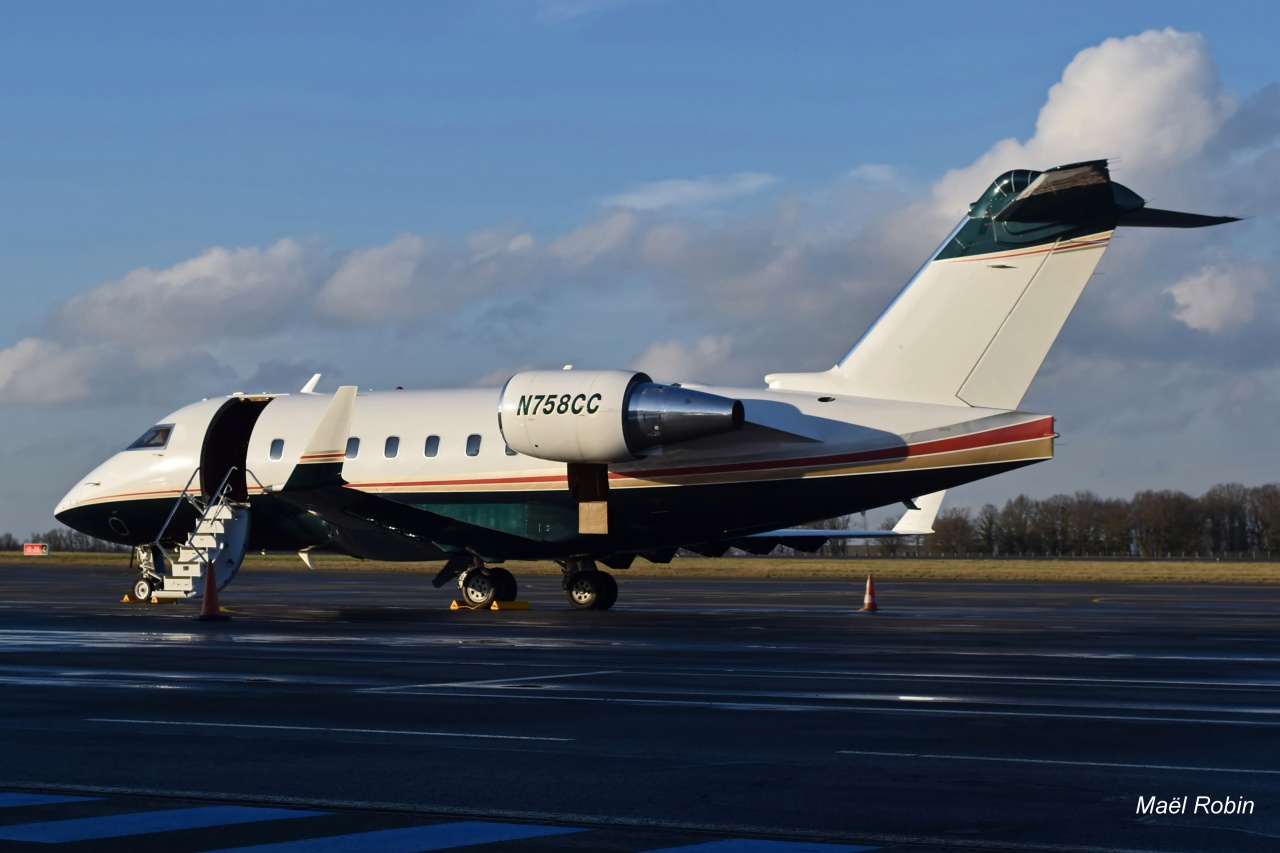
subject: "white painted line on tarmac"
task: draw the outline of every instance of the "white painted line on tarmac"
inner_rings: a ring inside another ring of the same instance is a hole
[[[923,707],[908,705],[860,706],[828,704],[730,701],[711,699],[654,699],[623,696],[584,696],[565,693],[543,694],[532,692],[515,693],[448,691],[430,691],[424,689],[407,695],[430,695],[479,698],[484,697],[521,701],[546,700],[629,705],[652,707],[700,707],[727,710],[860,713],[890,715],[916,713],[950,716],[977,716],[1094,721],[1178,723],[1182,724],[1280,727],[1280,720],[1228,719],[1111,714],[973,710],[945,707]]]
[[[1038,759],[1006,757],[894,752],[847,750],[839,750],[836,754],[875,757],[893,757],[938,760],[957,760],[1046,765],[1072,766],[1123,769],[1159,770],[1261,775],[1280,775],[1280,770],[1171,765],[1141,764]]]
[[[510,684],[523,684],[558,679],[566,679],[615,674],[618,670],[599,671],[542,675],[512,678],[447,682],[433,682],[407,685],[371,688],[365,688],[360,692],[393,692],[405,690],[438,688],[443,687],[499,687]]]
[[[457,732],[329,727],[321,727],[186,721],[107,718],[86,718],[86,722],[116,723],[136,725],[194,727],[311,732],[397,735],[521,741],[570,742],[575,738],[509,735]]]

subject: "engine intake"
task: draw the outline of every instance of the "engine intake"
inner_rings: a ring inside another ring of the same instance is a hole
[[[742,402],[683,387],[653,383],[647,374],[628,371],[529,371],[514,375],[500,391],[499,426],[506,443],[517,452],[538,458],[567,463],[621,463],[641,458],[646,452],[660,446],[727,433],[740,428],[745,417]]]

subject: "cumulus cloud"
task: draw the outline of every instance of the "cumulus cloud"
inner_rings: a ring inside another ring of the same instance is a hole
[[[691,345],[681,340],[667,340],[654,343],[633,360],[633,366],[638,370],[645,372],[659,382],[682,381],[715,374],[729,357],[733,349],[733,342],[729,336],[715,335],[700,338]]]
[[[1175,301],[1174,317],[1187,326],[1214,334],[1242,326],[1253,318],[1256,310],[1258,294],[1267,288],[1266,273],[1260,268],[1247,269],[1208,267],[1183,279],[1165,290]]]
[[[232,380],[234,374],[205,352],[161,343],[154,347],[136,347],[118,343],[67,343],[41,338],[28,338],[0,351],[0,403],[48,405],[88,401],[163,401],[178,388],[186,388],[186,396],[197,396]]]
[[[117,280],[74,297],[53,311],[50,324],[61,337],[131,344],[146,336],[172,336],[190,342],[257,335],[277,321],[280,313],[306,303],[310,288],[310,259],[302,243],[286,238],[265,249],[245,248],[238,249],[212,248],[191,259],[162,270],[138,269]]]
[[[1113,38],[1081,51],[1068,65],[1039,110],[1034,136],[1025,141],[1010,138],[999,141],[970,165],[951,170],[935,183],[929,197],[890,218],[884,231],[897,247],[918,249],[924,243],[910,239],[909,222],[940,238],[997,175],[1012,168],[1042,168],[1093,159],[1110,159],[1125,180],[1143,188],[1168,186],[1171,170],[1201,154],[1237,110],[1237,98],[1222,88],[1208,45],[1201,35],[1166,29],[1123,38]]]
[[[88,395],[93,366],[100,354],[90,347],[68,348],[56,342],[40,338],[27,338],[0,352],[0,401],[11,403],[43,404],[60,403],[81,399]]]
[[[641,185],[627,192],[608,197],[604,204],[640,210],[659,210],[667,208],[690,208],[729,200],[753,194],[777,183],[779,179],[773,175],[755,172],[744,172],[721,177],[704,177],[697,179],[671,179]]]
[[[0,351],[0,401],[64,402],[93,395],[95,370],[157,383],[202,361],[208,374],[238,376],[227,350],[286,330],[315,348],[293,356],[304,361],[330,357],[333,339],[436,335],[479,344],[498,356],[484,364],[536,362],[529,350],[549,338],[563,341],[546,358],[621,365],[636,345],[596,334],[596,351],[573,354],[579,330],[626,322],[659,339],[634,361],[658,376],[755,383],[768,371],[823,369],[839,358],[993,178],[1009,168],[1041,168],[1094,157],[1114,158],[1117,177],[1163,207],[1253,215],[1233,233],[1269,238],[1280,210],[1280,87],[1239,99],[1221,86],[1207,43],[1199,36],[1164,29],[1106,42],[1079,52],[1048,92],[1030,139],[1002,139],[975,160],[919,187],[889,164],[856,165],[823,186],[764,194],[781,180],[764,172],[654,182],[610,196],[601,212],[558,233],[538,236],[511,222],[460,238],[404,233],[382,244],[345,251],[287,239],[265,248],[215,249],[163,270],[142,269],[88,291],[52,310],[45,333]],[[1272,344],[1280,319],[1276,258],[1249,256],[1214,233],[1122,230],[1047,367],[1046,377],[1078,357],[1121,363],[1138,357],[1166,367],[1196,359],[1229,370],[1280,360]],[[724,208],[713,222],[698,214],[715,204]]]

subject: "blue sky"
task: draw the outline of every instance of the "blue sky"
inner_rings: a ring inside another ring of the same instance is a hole
[[[100,458],[185,401],[236,390],[294,390],[313,372],[369,387],[467,385],[530,365],[645,366],[661,378],[755,383],[770,369],[821,369],[837,359],[964,209],[958,202],[1010,156],[1033,169],[1094,155],[1122,158],[1117,176],[1158,205],[1251,216],[1231,234],[1137,236],[1112,249],[1023,407],[1058,414],[1065,438],[1057,461],[953,495],[962,504],[1090,487],[1104,494],[1280,479],[1264,435],[1280,413],[1280,368],[1275,359],[1280,113],[1273,4],[1075,3],[1070,10],[1044,4],[914,4],[480,0],[463,3],[14,4],[5,8],[0,41],[0,279],[7,320],[0,341],[0,530],[47,529],[57,497]],[[906,211],[920,227],[882,240],[885,224]]]

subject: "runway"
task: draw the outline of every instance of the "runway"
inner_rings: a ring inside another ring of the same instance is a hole
[[[23,840],[21,827],[173,810],[200,821],[220,808],[286,810],[285,816],[140,833],[129,849],[208,850],[397,831],[405,849],[657,851],[701,845],[705,851],[1004,850],[1265,851],[1280,845],[1280,586],[878,582],[881,613],[859,614],[862,586],[842,581],[620,579],[620,603],[607,613],[569,611],[555,578],[521,579],[525,612],[452,612],[426,576],[403,573],[244,571],[222,596],[233,622],[197,623],[190,604],[149,606],[117,603],[131,577],[118,571],[41,565],[0,565],[0,789],[12,795],[89,798],[0,808],[0,850],[59,849],[53,842]],[[1142,814],[1140,801],[1182,798],[1253,804],[1247,814]],[[74,842],[77,852],[114,849],[91,837]]]

